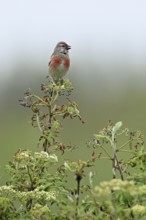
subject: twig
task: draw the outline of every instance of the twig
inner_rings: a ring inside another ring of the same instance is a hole
[[[31,96],[34,97],[41,101],[43,103],[48,106],[48,103],[46,102],[38,96],[34,94]]]
[[[121,150],[123,148],[133,140],[128,140],[128,141],[118,148],[118,150]]]
[[[40,125],[39,117],[39,113],[38,115],[37,113],[36,118],[37,125],[41,133],[42,133],[42,129]]]
[[[108,156],[111,160],[112,158],[110,154],[109,154],[105,148],[101,145],[100,147],[101,147]]]

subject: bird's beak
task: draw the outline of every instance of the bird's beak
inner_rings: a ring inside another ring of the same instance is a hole
[[[71,46],[67,45],[67,50],[71,49]]]

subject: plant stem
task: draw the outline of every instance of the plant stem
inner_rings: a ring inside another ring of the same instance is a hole
[[[46,102],[38,96],[33,94],[32,96],[36,98],[46,105],[47,107],[48,105],[48,103]]]
[[[77,187],[76,192],[76,206],[75,219],[78,220],[78,208],[79,202],[80,188],[80,182],[82,178],[83,177],[79,174],[76,174]]]
[[[28,191],[30,191],[34,190],[34,182],[29,169],[29,166],[27,166],[28,175],[30,180],[30,188],[29,186]],[[32,199],[29,199],[26,204],[26,208],[29,209],[31,209],[32,203]]]
[[[108,158],[112,159],[110,154],[109,154],[103,146],[99,146],[104,150],[104,152],[107,154]]]
[[[112,157],[113,165],[113,179],[117,178],[116,177],[116,170],[118,170],[120,174],[121,180],[124,180],[124,178],[122,170],[117,156],[117,147],[115,141],[115,134],[113,131],[111,140],[111,144],[113,151],[113,159]]]

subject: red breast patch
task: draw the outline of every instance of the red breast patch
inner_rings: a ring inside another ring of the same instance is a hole
[[[66,57],[64,60],[64,66],[68,69],[70,65],[70,61],[69,57]]]
[[[59,56],[56,56],[52,57],[52,59],[50,63],[50,66],[52,66],[52,68],[56,68],[57,66],[61,64],[62,60]]]

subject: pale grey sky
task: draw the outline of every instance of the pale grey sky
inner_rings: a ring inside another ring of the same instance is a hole
[[[112,62],[118,59],[123,59],[125,62],[145,64],[146,54],[146,0],[62,0],[58,1],[44,0],[6,0],[4,1],[0,0],[0,65],[1,77],[11,76],[13,67],[17,65],[20,60],[30,61],[40,63],[40,65],[44,65],[51,54],[56,43],[61,40],[64,40],[72,46],[71,55],[75,60],[85,56],[93,59],[93,62]]]

